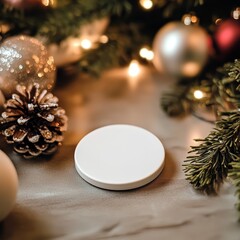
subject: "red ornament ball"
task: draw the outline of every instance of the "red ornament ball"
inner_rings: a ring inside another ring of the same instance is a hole
[[[230,19],[221,22],[217,28],[214,35],[214,39],[216,50],[216,56],[218,60],[223,61],[229,60],[231,59],[238,58],[240,54],[240,20]]]

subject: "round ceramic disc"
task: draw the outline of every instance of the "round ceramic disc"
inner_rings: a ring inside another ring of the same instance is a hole
[[[139,127],[128,125],[110,125],[95,130],[86,135],[78,144],[75,151],[75,165],[76,169],[82,178],[91,184],[98,187],[111,190],[126,190],[136,188],[144,185],[152,181],[159,175],[163,168],[165,154],[163,146],[159,139],[155,135],[144,129]]]

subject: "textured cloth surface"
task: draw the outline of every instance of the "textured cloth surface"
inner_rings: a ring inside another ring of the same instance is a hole
[[[18,173],[19,181],[19,188],[16,205],[11,213],[0,225],[0,239],[12,239],[16,240],[41,239],[76,240],[87,239],[116,239],[143,240],[150,239],[207,240],[240,240],[240,225],[237,221],[237,212],[234,208],[235,199],[234,188],[226,182],[218,196],[207,196],[193,190],[190,184],[185,180],[182,165],[190,146],[195,144],[193,139],[205,137],[214,126],[191,115],[181,119],[170,118],[163,113],[159,105],[162,92],[168,89],[174,81],[167,79],[150,69],[144,69],[137,83],[127,78],[126,69],[117,69],[106,73],[98,80],[85,76],[70,80],[66,78],[59,81],[54,91],[60,100],[60,105],[65,108],[69,119],[69,127],[63,145],[51,159],[25,160],[17,155],[1,140],[2,150],[6,152],[13,161]],[[144,128],[155,134],[162,142],[166,151],[166,163],[162,174],[155,180],[146,186],[128,191],[109,191],[97,188],[84,181],[77,173],[74,167],[74,150],[79,140],[89,132],[99,127],[117,123],[133,124]]]

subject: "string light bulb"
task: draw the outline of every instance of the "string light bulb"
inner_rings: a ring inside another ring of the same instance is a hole
[[[0,27],[0,32],[3,34],[9,31],[10,29],[10,25],[6,24],[1,24]],[[1,40],[1,36],[0,38]]]
[[[203,91],[199,90],[195,90],[193,93],[194,99],[195,97],[198,101],[199,100],[203,99],[205,95]]]
[[[152,0],[140,0],[139,2],[142,7],[147,10],[151,9],[153,7],[153,3]]]
[[[55,7],[56,5],[56,1],[54,0],[42,0],[42,4],[47,7],[50,6]]]
[[[130,77],[134,77],[138,76],[140,72],[140,68],[139,63],[137,60],[132,60],[129,65],[128,70],[128,74]]]
[[[102,35],[99,40],[100,40],[100,42],[104,44],[108,42],[109,40],[108,36],[104,35]]]
[[[148,47],[144,47],[140,49],[139,54],[142,58],[147,60],[149,61],[153,60],[154,56],[154,55],[153,51],[147,48]]]
[[[183,23],[186,25],[192,25],[197,24],[199,23],[199,19],[198,18],[195,14],[191,13],[187,14],[185,14],[182,18]]]
[[[232,16],[235,20],[239,20],[240,18],[240,7],[237,7],[237,8],[233,10],[232,15]]]
[[[221,20],[223,19],[219,18],[215,20],[215,24],[218,25],[223,21]]]
[[[86,50],[90,49],[92,46],[92,42],[88,39],[83,39],[80,43],[81,47]]]

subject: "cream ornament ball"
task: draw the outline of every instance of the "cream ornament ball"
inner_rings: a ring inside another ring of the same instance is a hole
[[[16,170],[13,164],[6,154],[0,150],[0,222],[9,214],[13,207],[15,203],[17,194],[18,184],[18,179],[17,175]]]
[[[170,22],[161,28],[154,38],[153,45],[154,56],[153,63],[156,68],[162,73],[175,77],[180,77],[191,78],[197,76],[201,71],[205,65],[208,59],[209,47],[209,42],[208,35],[203,28],[196,25],[185,25],[181,22]]]
[[[50,90],[52,89],[55,83],[56,75],[56,68],[53,57],[49,55],[47,50],[45,46],[38,40],[32,37],[26,36],[20,35],[22,36],[14,36],[8,38],[0,44],[0,89],[6,97],[9,97],[15,90],[17,84],[26,85],[36,83],[38,83],[42,89],[43,88]]]

